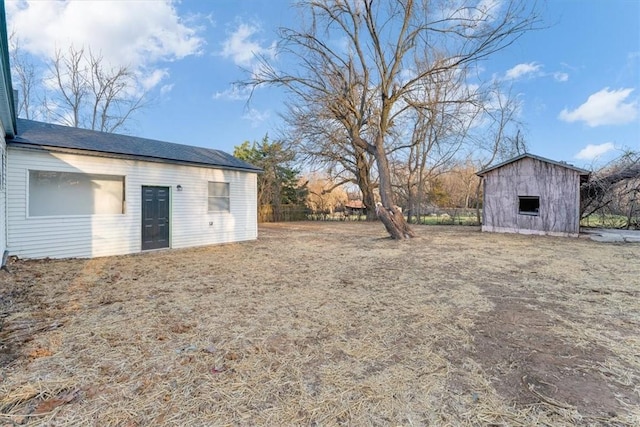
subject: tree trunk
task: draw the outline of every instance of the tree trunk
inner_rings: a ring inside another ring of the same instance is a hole
[[[376,205],[376,213],[378,217],[383,223],[387,231],[393,239],[398,240],[415,237],[415,234],[408,224],[400,208],[395,205],[390,179],[391,176],[388,161],[382,142],[377,140],[375,157],[379,175],[379,190],[382,203]]]
[[[376,213],[378,217],[384,225],[387,231],[393,239],[400,240],[407,238],[411,238],[415,237],[415,234],[406,221],[402,212],[398,206],[393,206],[388,209],[379,204],[376,206]]]
[[[367,220],[371,220],[375,219],[375,201],[371,179],[369,164],[366,152],[362,149],[356,148],[356,159],[357,179],[358,185],[362,194]]]
[[[376,219],[375,206],[375,199],[373,191],[369,187],[363,194],[364,213],[365,213],[367,221],[372,221]]]

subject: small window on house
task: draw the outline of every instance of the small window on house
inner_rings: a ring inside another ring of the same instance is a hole
[[[526,215],[531,215],[535,216],[539,215],[539,197],[535,196],[519,196],[519,214]]]
[[[230,212],[230,200],[229,183],[219,182],[208,182],[208,212]]]
[[[124,214],[125,192],[125,183],[124,176],[110,175],[30,170],[29,175],[29,192],[28,196],[29,208],[29,216],[52,216],[106,214]]]

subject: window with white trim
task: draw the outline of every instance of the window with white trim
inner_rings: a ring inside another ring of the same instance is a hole
[[[230,212],[230,198],[229,183],[223,182],[208,182],[208,212]]]
[[[49,171],[29,170],[29,179],[28,209],[30,217],[45,216],[59,216],[105,214],[123,214],[125,203],[125,177],[118,175],[95,174]]]

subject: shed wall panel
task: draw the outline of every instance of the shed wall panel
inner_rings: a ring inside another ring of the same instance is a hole
[[[117,159],[62,153],[53,153],[9,147],[9,152],[8,237],[11,253],[20,257],[33,258],[91,257],[133,253],[141,251],[141,198],[142,186],[165,186],[170,188],[171,211],[170,234],[170,247],[177,248],[257,239],[257,227],[256,174],[238,171]],[[123,214],[112,214],[46,217],[28,217],[28,180],[29,170],[38,170],[118,175],[125,175],[125,208]],[[230,182],[231,212],[221,213],[207,213],[207,197],[208,181]],[[182,186],[182,191],[175,190],[178,184]]]
[[[577,235],[579,231],[580,176],[577,171],[534,159],[525,158],[489,172],[484,176],[483,231],[514,232],[561,235]],[[540,201],[538,216],[519,214],[519,196],[538,196]]]

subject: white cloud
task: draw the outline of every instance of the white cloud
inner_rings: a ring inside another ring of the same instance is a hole
[[[559,82],[565,82],[569,80],[569,74],[564,72],[554,72],[553,75],[554,80],[558,81]]]
[[[615,149],[614,143],[610,142],[599,144],[600,145],[589,144],[584,148],[577,153],[574,157],[581,160],[592,160],[601,156],[606,153]]]
[[[491,21],[495,20],[499,13],[502,7],[503,2],[500,0],[481,0],[478,4],[476,9],[474,12],[472,18],[480,20],[484,19],[488,19]]]
[[[169,93],[173,90],[174,84],[165,84],[167,85],[163,85],[160,89],[160,93],[161,95],[165,95]]]
[[[243,67],[251,71],[252,77],[257,78],[270,74],[270,66],[259,60],[259,56],[268,59],[274,59],[276,54],[276,41],[264,46],[261,40],[256,40],[256,36],[261,32],[261,27],[256,24],[251,24],[240,22],[237,26],[222,43],[222,49],[217,54],[223,57],[232,60],[235,65]],[[221,92],[217,92],[213,94],[213,99],[224,99],[236,101],[249,99],[252,89],[248,87],[240,87],[237,85],[233,85]],[[262,118],[261,114],[254,109],[242,117],[255,123],[262,121],[267,117]],[[251,126],[255,127],[256,123]]]
[[[241,100],[245,101],[249,99],[251,92],[251,88],[247,87],[241,87],[237,85],[232,85],[231,87],[221,92],[217,92],[213,94],[213,99],[224,99],[228,100],[237,101]]]
[[[262,46],[259,41],[254,40],[254,36],[261,31],[260,26],[244,23],[240,23],[239,25],[222,44],[222,49],[220,53],[224,58],[231,58],[236,65],[247,67],[252,66],[256,61],[256,56],[264,55],[269,58],[275,57],[275,41],[268,46]]]
[[[149,90],[154,87],[158,85],[162,80],[169,76],[169,72],[165,69],[156,69],[148,74],[141,80],[142,86],[145,90]]]
[[[270,117],[270,111],[260,111],[252,108],[246,113],[242,117],[242,118],[251,122],[251,127],[255,128]]]
[[[116,1],[27,1],[7,2],[7,15],[10,26],[15,32],[20,41],[22,49],[41,58],[53,58],[57,49],[65,50],[72,45],[76,49],[84,48],[102,57],[106,65],[112,67],[127,66],[140,74],[144,72],[147,83],[153,82],[157,84],[162,80],[154,66],[157,62],[178,60],[187,56],[197,54],[201,51],[204,41],[198,34],[199,29],[179,16],[172,1],[136,1],[132,2]]]
[[[528,75],[536,73],[541,69],[542,65],[533,62],[529,63],[524,63],[518,64],[506,72],[505,77],[507,79],[517,79],[522,77]]]
[[[442,3],[445,5],[441,10],[436,19],[447,20],[458,20],[460,24],[466,26],[465,31],[469,34],[474,33],[478,28],[482,28],[484,24],[493,22],[500,17],[500,13],[504,4],[503,0],[481,0],[474,6],[461,6],[460,2],[451,1]]]
[[[505,72],[504,79],[507,80],[515,80],[525,78],[542,77],[544,78],[551,77],[558,82],[565,82],[569,80],[569,74],[563,71],[549,72],[543,72],[543,65],[535,62],[531,62],[529,63],[524,63],[518,64]]]
[[[634,90],[633,88],[628,88],[616,90],[611,90],[607,87],[600,91],[590,95],[586,102],[573,110],[563,109],[559,115],[559,119],[567,122],[584,121],[589,127],[594,127],[602,125],[610,125],[625,124],[635,120],[638,112],[638,103],[636,99],[629,102],[624,102]]]

